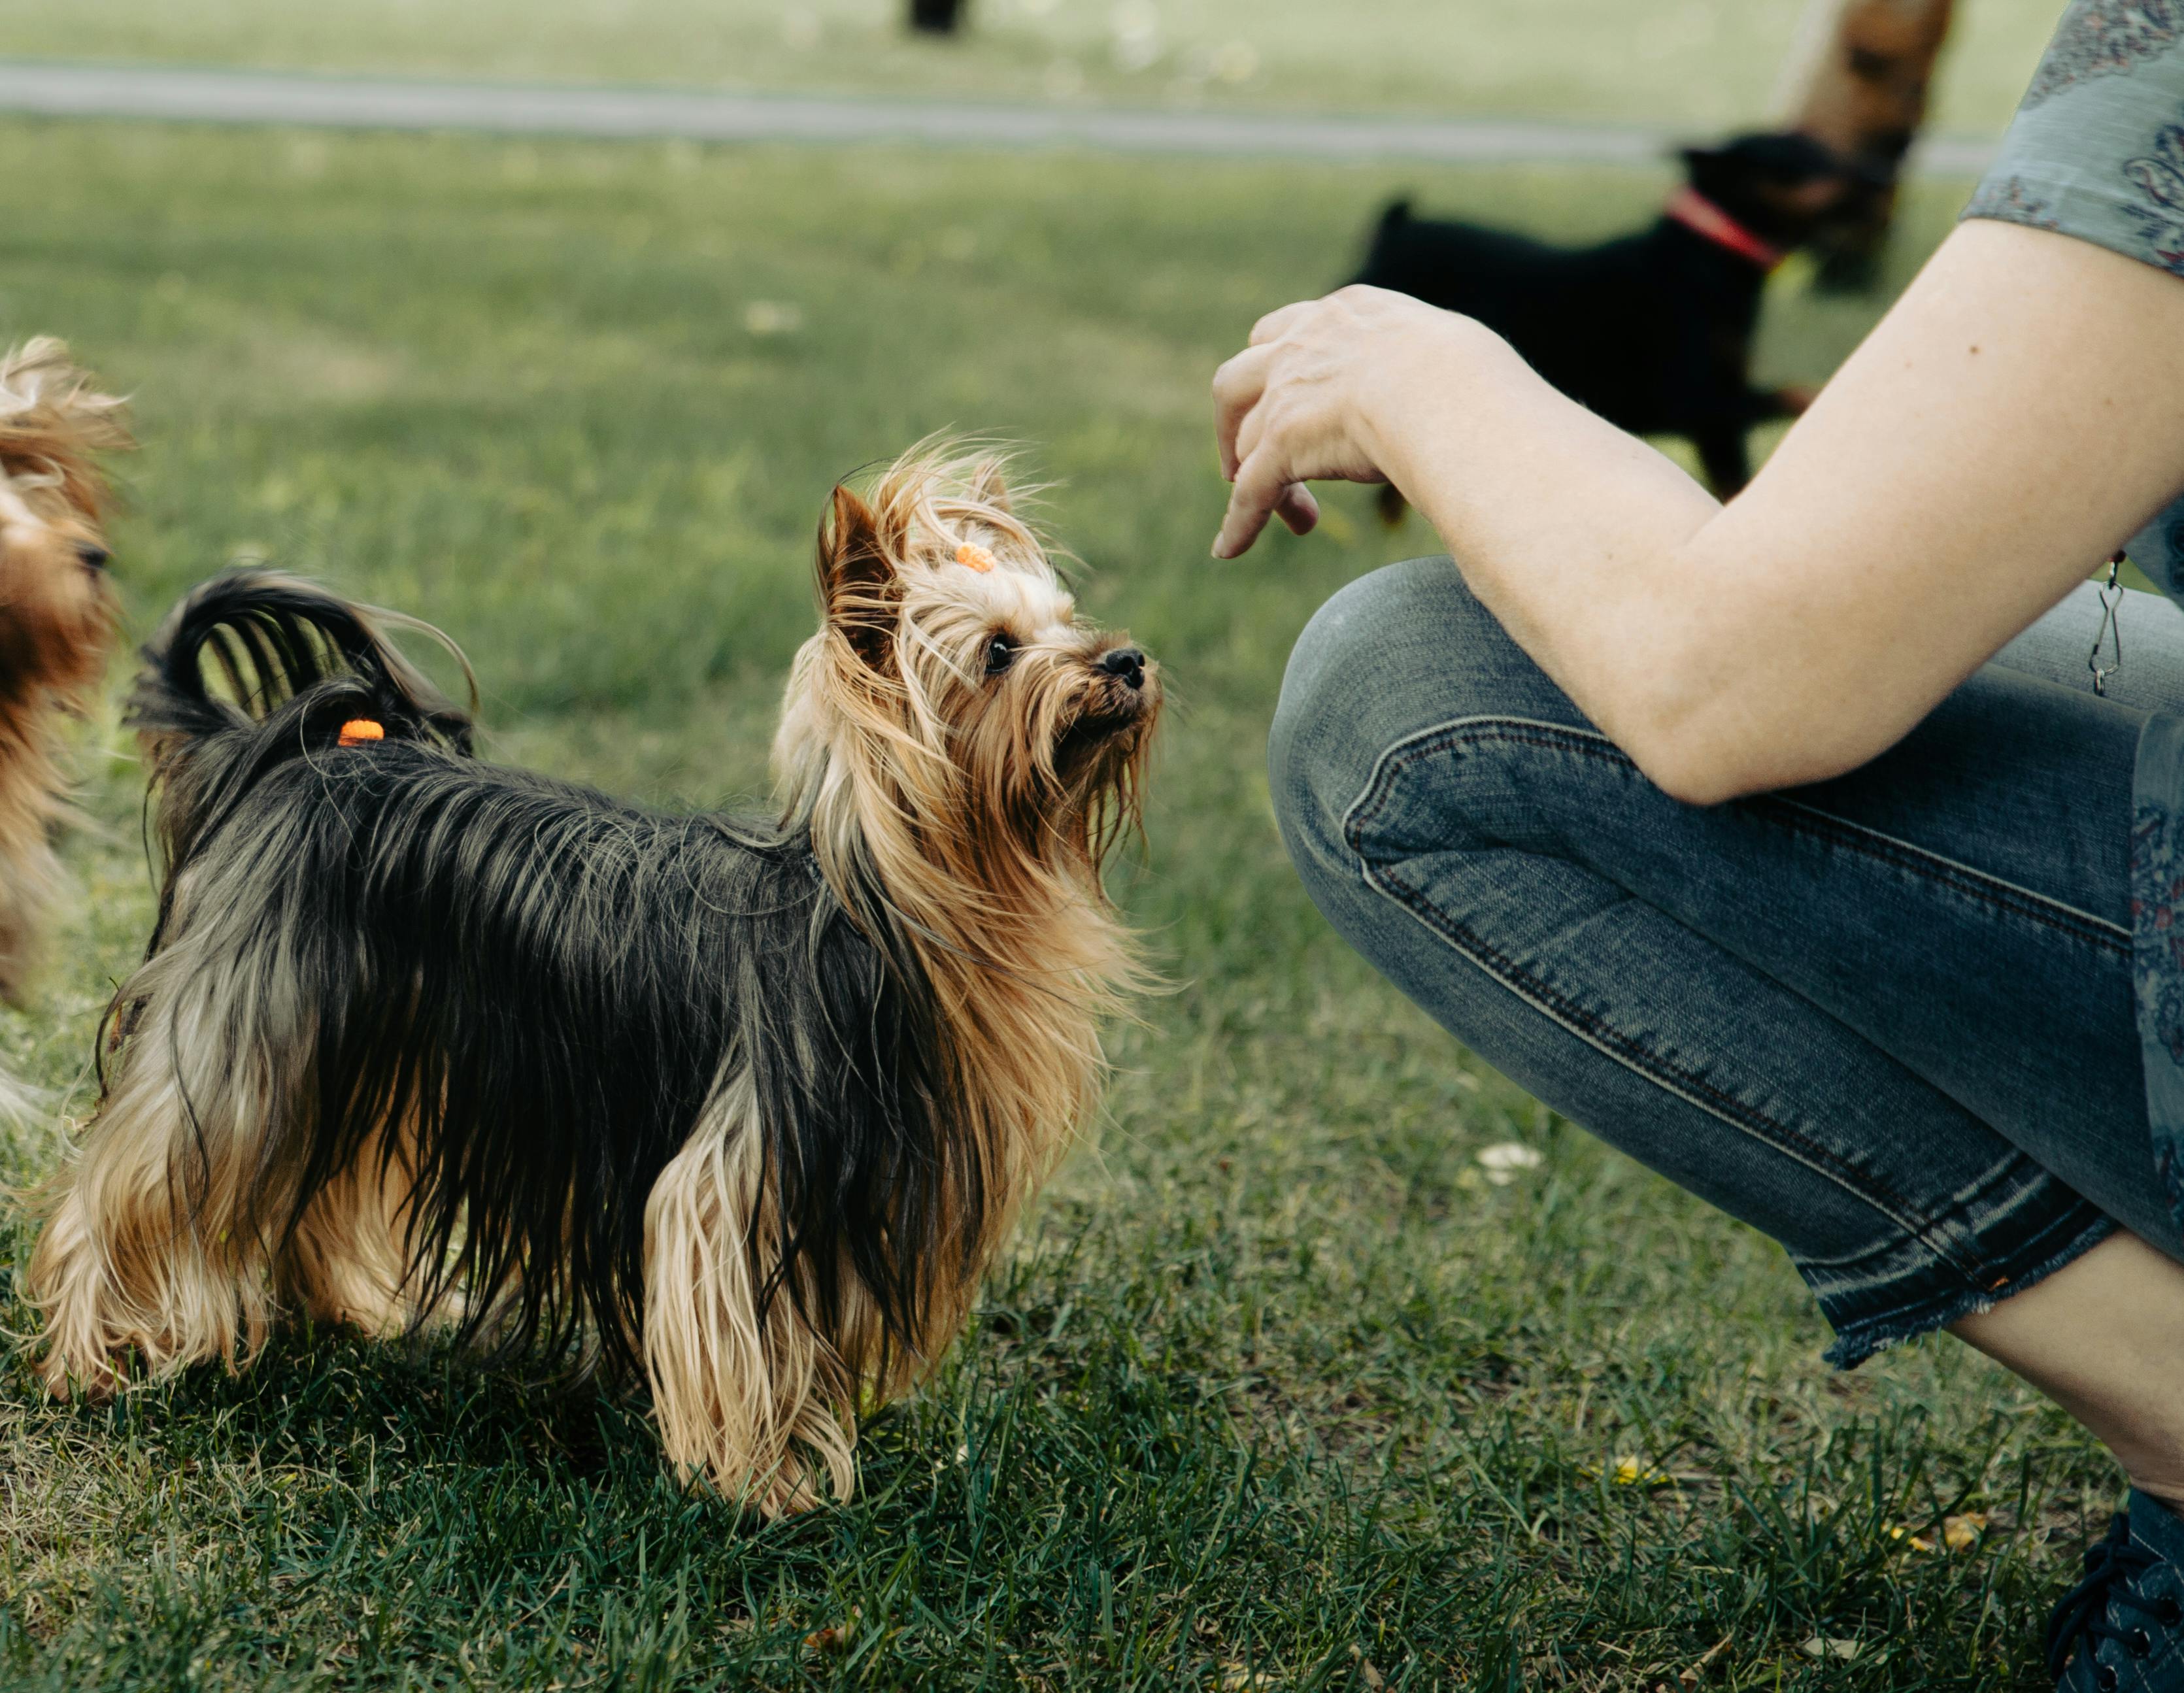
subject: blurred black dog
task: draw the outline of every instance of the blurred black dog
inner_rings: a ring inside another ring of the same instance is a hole
[[[1857,183],[1857,169],[1808,136],[1786,133],[1743,135],[1718,147],[1683,149],[1690,179],[1646,231],[1575,250],[1474,225],[1415,219],[1407,199],[1391,203],[1381,216],[1357,281],[1397,291],[1478,319],[1505,337],[1548,382],[1620,427],[1635,433],[1681,435],[1691,440],[1716,493],[1725,499],[1750,479],[1746,432],[1757,423],[1802,412],[1812,395],[1802,388],[1752,389],[1747,367],[1765,276],[1814,231]],[[1383,504],[1391,519],[1401,511],[1400,495]]]

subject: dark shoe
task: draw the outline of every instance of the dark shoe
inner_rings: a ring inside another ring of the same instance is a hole
[[[2048,1670],[2056,1677],[2059,1693],[2184,1693],[2184,1523],[2171,1511],[2134,1489],[2106,1539],[2086,1551],[2086,1577],[2060,1601],[2051,1618],[2048,1637]]]

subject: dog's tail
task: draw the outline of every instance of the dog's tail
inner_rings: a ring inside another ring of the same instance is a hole
[[[143,650],[143,664],[127,704],[125,721],[136,731],[159,796],[154,816],[171,863],[179,862],[202,827],[274,766],[337,747],[385,740],[426,742],[462,755],[471,750],[476,684],[466,660],[447,636],[415,620],[354,604],[309,583],[271,571],[238,569],[203,584],[181,600]],[[443,644],[462,668],[471,699],[468,711],[448,699],[386,639],[382,626],[412,627]]]

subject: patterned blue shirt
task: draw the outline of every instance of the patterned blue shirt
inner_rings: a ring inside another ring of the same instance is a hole
[[[2024,224],[2083,238],[2184,277],[2184,0],[2075,0],[2065,12],[1993,164],[1963,214]],[[2131,899],[2139,1022],[2155,1159],[2170,1207],[2184,1227],[2184,715],[2155,714],[2142,732],[2136,767]],[[2131,560],[2173,599],[2184,603],[2184,498],[2179,498],[2127,545]]]

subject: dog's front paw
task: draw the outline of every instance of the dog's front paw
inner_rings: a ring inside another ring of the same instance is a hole
[[[76,1401],[95,1405],[110,1402],[131,1384],[131,1349],[122,1347],[80,1356],[55,1349],[38,1362],[35,1369],[49,1398],[58,1402]]]

